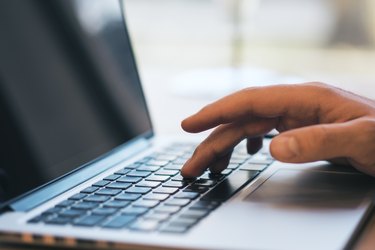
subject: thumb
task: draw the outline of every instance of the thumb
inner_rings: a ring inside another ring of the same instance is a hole
[[[352,138],[352,127],[347,123],[336,123],[334,124],[314,125],[291,130],[280,134],[273,139],[270,146],[270,150],[273,157],[278,160],[284,162],[298,163],[315,161],[320,160],[326,160],[339,157],[349,157],[349,155],[353,146]]]

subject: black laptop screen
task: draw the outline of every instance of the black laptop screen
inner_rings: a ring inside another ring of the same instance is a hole
[[[29,190],[33,189],[58,177],[136,137],[151,131],[151,125],[121,11],[120,3],[116,0],[55,0],[51,1],[37,0],[28,1],[14,0],[0,2],[0,113],[1,117],[0,146],[0,204]]]

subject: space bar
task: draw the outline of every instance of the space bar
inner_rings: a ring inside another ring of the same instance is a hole
[[[225,201],[235,194],[238,191],[245,185],[255,178],[259,173],[259,171],[251,170],[249,171],[239,170],[234,173],[230,175],[224,180],[216,186],[201,198],[203,200],[215,201],[219,201],[221,202]]]

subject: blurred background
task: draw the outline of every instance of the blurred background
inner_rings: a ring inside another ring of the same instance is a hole
[[[168,133],[180,131],[179,122],[182,118],[198,110],[201,106],[235,90],[250,86],[260,86],[275,83],[294,83],[308,81],[323,81],[375,99],[375,1],[368,0],[181,0],[124,0],[127,21],[145,90],[157,132]]]

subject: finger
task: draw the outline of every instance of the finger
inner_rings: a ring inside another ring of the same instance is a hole
[[[231,152],[236,145],[245,138],[250,137],[255,137],[263,135],[267,133],[274,128],[276,121],[275,119],[259,119],[251,121],[244,121],[240,123],[233,123],[222,125],[217,128],[197,147],[192,156],[184,165],[180,173],[185,177],[195,177],[200,175],[204,172],[206,168],[218,161],[219,161],[226,155]]]
[[[225,155],[220,159],[210,165],[209,168],[212,174],[213,173],[219,173],[225,169],[228,165],[230,161],[231,156],[233,151],[230,151],[229,153]]]
[[[353,149],[353,145],[352,141],[356,134],[351,125],[351,121],[350,122],[342,123],[315,125],[292,130],[280,134],[271,141],[270,150],[273,157],[279,161],[297,163],[308,162],[322,160],[327,160],[342,157],[349,157]]]
[[[259,136],[261,137],[248,138],[247,140],[247,144],[246,145],[248,154],[254,154],[260,150],[262,148],[263,144],[263,136]]]
[[[316,121],[315,116],[319,115],[320,111],[320,100],[323,96],[320,90],[325,87],[320,87],[310,84],[304,84],[302,85],[278,85],[255,88],[250,88],[239,91],[225,97],[205,107],[197,113],[185,119],[181,125],[184,130],[190,132],[200,132],[214,127],[218,125],[233,122],[244,118],[248,118],[254,116],[258,117],[271,118],[279,116],[303,117],[306,120],[310,120],[309,116],[312,116]],[[306,98],[307,91],[309,94],[309,98]]]
[[[186,162],[181,170],[181,174],[185,177],[196,177],[201,175],[208,167],[221,159],[230,152],[231,152],[235,145],[241,141],[243,137],[243,132],[240,130],[235,128],[234,124],[229,124],[220,126],[213,131],[195,150],[191,158]],[[220,138],[220,142],[218,142],[218,138]]]

